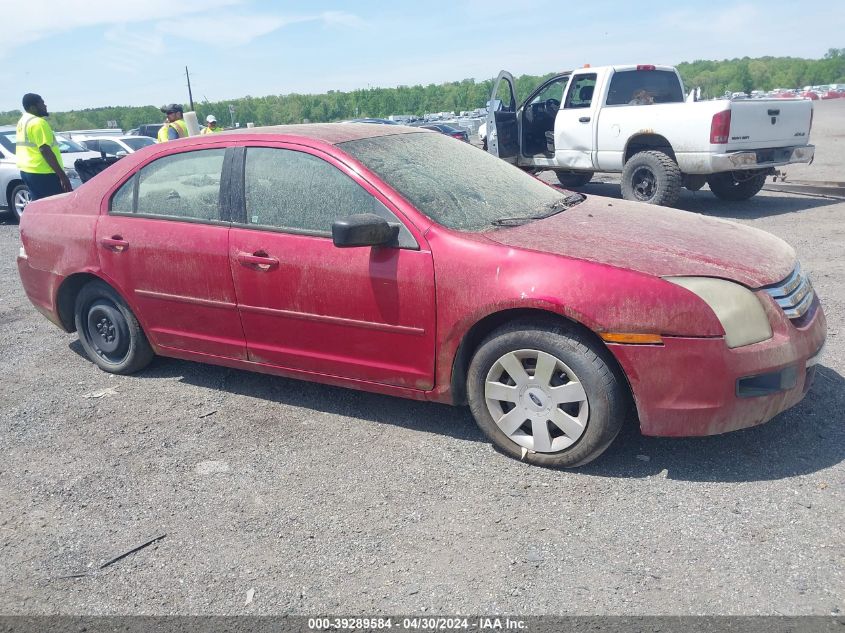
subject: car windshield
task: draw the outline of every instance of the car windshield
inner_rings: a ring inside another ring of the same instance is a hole
[[[567,193],[550,186],[480,149],[439,134],[418,133],[382,136],[339,143],[340,147],[381,177],[424,214],[445,227],[466,231],[495,230],[495,226],[505,219],[521,218],[527,221],[547,216],[551,207],[567,198]]]
[[[123,138],[122,142],[129,146],[133,150],[137,150],[147,146],[155,144],[155,140],[151,138],[147,137],[134,137],[132,138]]]

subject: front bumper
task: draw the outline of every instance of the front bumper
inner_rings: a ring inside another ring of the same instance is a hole
[[[764,304],[773,328],[773,337],[766,341],[729,350],[723,338],[695,338],[665,337],[663,346],[608,345],[626,373],[636,402],[642,434],[656,436],[698,436],[718,434],[761,424],[798,403],[811,386],[816,364],[826,336],[826,320],[817,298],[808,313],[796,327],[771,300]],[[757,394],[749,386],[758,388]],[[769,377],[758,381],[757,377]]]

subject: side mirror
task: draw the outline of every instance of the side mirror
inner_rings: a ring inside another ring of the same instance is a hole
[[[128,154],[126,151],[122,150],[118,151],[117,151],[115,155],[116,157],[121,158],[127,156]]]
[[[374,214],[354,214],[336,221],[332,225],[332,235],[334,245],[339,248],[344,248],[366,246],[385,246],[394,244],[398,237],[400,227],[395,224],[391,225],[383,218]]]

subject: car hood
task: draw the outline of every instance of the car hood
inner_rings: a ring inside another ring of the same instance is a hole
[[[500,229],[484,234],[490,239],[503,245],[546,252],[619,267],[657,276],[708,276],[732,280],[754,288],[781,281],[788,276],[796,265],[795,250],[782,240],[766,232],[736,223],[684,211],[627,201],[591,196],[584,201],[556,215],[520,226]]]

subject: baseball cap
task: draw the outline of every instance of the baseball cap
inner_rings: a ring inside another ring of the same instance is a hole
[[[183,105],[172,103],[167,105],[160,108],[161,112],[166,113],[177,112],[183,112]]]
[[[209,123],[213,122],[217,122],[217,120],[215,116],[213,115],[208,115],[206,118],[206,122]]]

